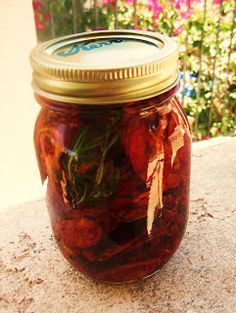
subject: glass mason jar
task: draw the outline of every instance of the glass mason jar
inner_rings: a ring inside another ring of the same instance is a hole
[[[120,283],[135,281],[149,276],[170,260],[180,243],[184,233],[188,216],[190,171],[190,158],[191,140],[188,122],[182,107],[176,97],[179,84],[177,44],[171,39],[156,33],[118,30],[85,33],[64,37],[42,44],[34,49],[31,54],[31,61],[33,69],[33,85],[37,101],[42,106],[37,120],[34,135],[36,154],[43,183],[47,179],[47,202],[54,236],[63,255],[78,270],[97,280]]]

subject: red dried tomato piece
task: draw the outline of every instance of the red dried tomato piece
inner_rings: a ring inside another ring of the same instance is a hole
[[[137,220],[143,218],[147,216],[148,202],[149,198],[149,194],[146,190],[146,192],[140,193],[137,192],[136,194],[132,195],[132,199],[129,204],[131,204],[130,205],[124,208],[119,214],[122,220],[129,221],[129,222]]]
[[[166,210],[175,210],[176,206],[176,199],[171,195],[166,194],[166,195],[163,196],[163,202],[165,211]]]
[[[84,255],[91,261],[97,261],[101,262],[111,260],[116,257],[120,254],[122,254],[122,258],[128,257],[129,259],[131,249],[133,249],[136,245],[140,245],[144,244],[140,240],[140,239],[143,235],[144,234],[140,234],[140,235],[131,240],[128,241],[122,244],[116,244],[110,240],[111,243],[101,248],[96,250],[94,249],[87,250],[83,250]]]
[[[145,133],[145,129],[140,128],[142,129],[137,128],[137,129],[133,131],[132,135],[130,136],[130,140],[128,150],[130,160],[134,169],[139,176],[144,180],[146,180],[147,174],[148,157],[146,148],[145,137],[146,139]]]
[[[130,206],[131,200],[131,196],[127,194],[118,195],[117,198],[112,198],[108,203],[108,207],[112,209],[115,212],[117,212],[124,209],[126,207]]]
[[[44,151],[46,155],[53,155],[55,152],[55,146],[51,137],[47,136],[46,135],[43,139]]]
[[[85,162],[81,164],[78,169],[75,170],[80,174],[83,174],[93,166],[94,165],[90,162]]]
[[[120,282],[131,282],[145,277],[149,275],[154,273],[157,269],[167,262],[167,260],[163,260],[159,258],[152,259],[134,262],[128,264],[124,264],[113,268],[113,267],[107,270],[102,272],[102,271],[94,275],[95,278],[101,280],[108,282],[110,281],[113,282],[117,281]]]
[[[168,137],[172,135],[174,131],[176,126],[179,125],[178,118],[177,114],[176,113],[172,111],[169,115],[168,118]]]
[[[147,171],[149,160],[155,155],[156,149],[156,140],[154,135],[150,131],[144,121],[137,118],[132,118],[128,123],[127,129],[124,132],[123,139],[123,143],[125,147],[125,150],[135,171],[141,179],[145,181],[147,178]]]
[[[89,219],[93,220],[96,219],[96,223],[98,223],[102,230],[104,235],[116,228],[118,223],[119,223],[119,218],[116,211],[111,210],[111,205],[105,205],[104,203],[103,207],[96,207],[92,208],[84,207],[82,206],[77,209],[73,210],[68,210],[67,215],[68,218],[77,220],[85,216]]]
[[[97,244],[102,238],[103,232],[99,224],[95,221],[87,217],[82,217],[76,220],[64,220],[59,223],[55,226],[55,233],[58,239],[66,245],[74,247],[87,248],[91,247]]]
[[[164,167],[163,184],[163,190],[166,191],[168,189],[177,188],[181,181],[181,179],[178,175],[173,173],[168,170],[167,169],[166,171]]]

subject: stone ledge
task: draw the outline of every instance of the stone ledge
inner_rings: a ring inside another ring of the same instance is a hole
[[[236,258],[236,195],[235,191],[236,181],[236,137],[228,140],[209,145],[206,149],[193,149],[190,218],[185,237],[174,258],[155,275],[144,281],[126,285],[111,285],[95,282],[74,271],[63,258],[56,248],[51,232],[46,208],[43,200],[37,201],[9,209],[0,212],[0,227],[1,231],[0,242],[0,313],[121,313],[231,313],[235,311],[236,303]]]

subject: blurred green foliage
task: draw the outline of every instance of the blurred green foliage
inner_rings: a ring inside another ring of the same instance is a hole
[[[236,135],[236,50],[236,29],[235,25],[236,13],[236,0],[176,0],[172,1],[162,0],[96,0],[92,1],[76,0],[33,0],[33,4],[38,42],[73,33],[98,29],[110,29],[119,28],[156,31],[176,38],[180,45],[181,88],[179,96],[183,104],[191,125],[194,139],[203,139],[220,135]]]

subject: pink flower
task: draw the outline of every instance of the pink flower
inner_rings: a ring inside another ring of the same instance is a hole
[[[175,0],[174,2],[174,6],[176,9],[180,9],[182,5],[186,5],[186,2],[189,0]]]
[[[137,30],[141,30],[141,29],[140,25],[136,25],[135,28]]]
[[[114,0],[102,0],[102,5],[107,5],[111,3],[114,3],[116,1]]]
[[[221,4],[221,0],[213,0],[213,3],[217,5],[220,5]]]
[[[50,22],[51,18],[51,14],[49,13],[45,13],[43,16],[44,20],[49,20]]]
[[[50,12],[44,12],[42,5],[41,0],[33,0],[33,1],[34,17],[36,30],[40,31],[45,29],[47,27],[48,21],[52,20],[51,19],[51,15]]]
[[[134,2],[134,0],[125,0],[125,2],[129,4],[133,4]]]
[[[37,15],[35,14],[34,18],[35,16],[35,24],[36,30],[43,30],[45,28],[45,24],[41,21],[39,19]]]
[[[174,0],[174,7],[178,10],[182,9],[180,8],[183,7],[190,7],[192,4],[201,2],[203,0]],[[220,0],[216,0],[214,1],[218,1]]]
[[[192,13],[192,10],[190,9],[184,12],[181,12],[180,15],[181,18],[184,19],[189,19],[187,18],[191,17]]]
[[[148,4],[147,5],[150,10],[153,10],[153,19],[157,19],[162,11],[163,11],[163,7],[159,5],[161,4],[158,3],[158,0],[148,0]]]
[[[184,27],[184,25],[181,25],[174,30],[174,35],[178,35],[183,31]]]
[[[33,3],[32,3],[34,11],[38,11],[41,7],[41,5],[40,0],[33,0]]]

